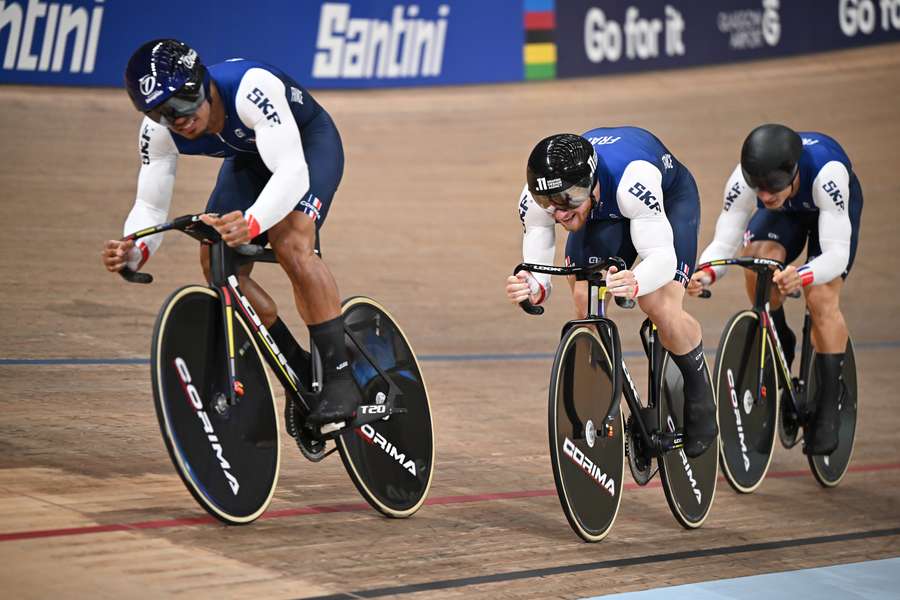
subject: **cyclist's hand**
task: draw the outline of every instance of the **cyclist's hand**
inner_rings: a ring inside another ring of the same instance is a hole
[[[233,211],[220,217],[213,214],[207,214],[201,215],[201,221],[213,227],[221,236],[228,246],[234,247],[250,243],[251,239],[249,224],[241,211]]]
[[[708,272],[704,270],[700,270],[695,272],[694,272],[690,280],[686,289],[688,295],[695,297],[699,295],[701,291],[709,287],[713,282],[712,278]]]
[[[131,251],[135,249],[133,240],[108,240],[105,244],[101,256],[101,260],[108,271],[113,272],[117,272],[122,270],[127,265]]]
[[[618,271],[617,267],[611,266],[607,272],[606,279],[607,291],[614,296],[628,298],[630,299],[636,297],[638,292],[638,285],[634,273],[630,270]]]
[[[520,272],[507,278],[506,285],[506,293],[509,300],[513,303],[517,304],[527,299],[535,302],[536,298],[535,287],[539,293],[539,285],[532,275],[526,271],[520,271]]]
[[[796,292],[802,288],[802,279],[795,266],[788,266],[783,270],[778,270],[774,273],[773,282],[778,286],[779,290],[782,294],[787,295]]]

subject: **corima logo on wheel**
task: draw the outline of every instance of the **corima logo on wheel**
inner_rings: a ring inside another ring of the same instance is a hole
[[[203,402],[195,386],[191,383],[192,379],[185,361],[180,357],[176,357],[174,363],[183,388],[190,403],[202,424],[203,430],[206,434],[212,450],[219,462],[220,467],[234,495],[237,496],[240,486],[238,480],[230,471],[231,466],[224,456],[224,450],[216,435],[209,417],[203,407]]]
[[[683,449],[679,449],[679,454],[682,460],[685,473],[698,505],[702,503],[702,492],[698,488],[696,480],[693,475],[692,467]],[[674,432],[676,429],[675,424],[670,414],[667,418],[667,423],[670,432]]]
[[[103,16],[103,0],[95,0],[94,6],[74,8],[73,3],[42,2],[37,0],[29,0],[28,2],[0,1],[0,39],[6,35],[6,47],[3,51],[2,70],[52,72],[62,72],[64,67],[68,73],[94,73]]]
[[[415,462],[411,459],[407,459],[405,453],[400,451],[380,433],[375,430],[370,424],[364,424],[356,430],[366,442],[376,445],[382,448],[387,455],[393,459],[413,476],[417,477],[417,470]]]
[[[615,480],[607,474],[601,471],[600,467],[592,461],[566,436],[563,446],[563,452],[568,457],[586,473],[590,478],[593,481],[612,496],[615,496]]]
[[[351,3],[324,3],[321,10],[312,73],[313,78],[380,79],[436,77],[441,75],[450,7],[444,3],[438,7],[436,18],[420,18],[420,7],[416,5],[394,5],[390,20],[371,18],[351,17]]]
[[[749,472],[750,462],[747,452],[747,449],[738,400],[733,373],[731,369],[728,369],[726,374],[729,387],[729,393],[735,419],[736,423],[736,430],[743,460],[745,472]]]

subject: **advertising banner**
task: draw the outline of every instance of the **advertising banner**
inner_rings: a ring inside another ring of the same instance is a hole
[[[524,37],[522,22],[522,0],[478,0],[355,1],[219,0],[134,2],[129,0],[69,0],[65,2],[34,0],[0,0],[0,82],[69,85],[122,85],[125,64],[133,51],[145,41],[172,36],[191,45],[207,64],[235,57],[250,58],[273,64],[311,88],[362,87],[489,82],[521,80]]]
[[[626,0],[619,2],[596,0],[568,0],[556,3],[554,16],[557,59],[556,75],[562,77],[637,71],[652,69],[701,65],[798,54],[889,41],[900,41],[900,0],[718,0],[711,2],[692,0]]]

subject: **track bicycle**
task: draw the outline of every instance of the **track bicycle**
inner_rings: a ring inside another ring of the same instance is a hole
[[[579,281],[588,281],[588,317],[566,322],[552,367],[549,391],[548,428],[551,460],[557,492],[562,508],[571,527],[585,542],[601,541],[612,528],[620,506],[626,456],[634,481],[645,486],[658,470],[667,502],[677,521],[688,530],[700,527],[707,518],[715,494],[718,466],[718,452],[708,451],[696,458],[688,458],[682,449],[684,441],[682,421],[684,401],[682,375],[659,340],[656,327],[646,318],[640,329],[640,337],[648,362],[648,401],[643,404],[623,358],[618,330],[614,322],[606,316],[605,271],[612,265],[623,271],[627,266],[621,258],[612,257],[586,267],[565,267],[522,263],[513,270],[575,277]],[[544,309],[525,300],[519,304],[528,314],[541,315]],[[620,400],[623,393],[630,413],[626,424],[620,407]],[[616,298],[617,304],[627,308],[634,307],[634,301]]]
[[[346,342],[352,375],[364,398],[353,420],[316,427],[305,421],[322,392],[321,367],[315,348],[311,348],[311,363],[305,371],[287,361],[239,286],[238,267],[255,262],[277,262],[273,250],[250,244],[231,249],[198,215],[185,215],[163,224],[143,229],[122,239],[134,240],[171,230],[180,231],[210,246],[211,285],[188,285],[174,291],[163,304],[154,327],[151,360],[153,394],[159,424],[170,458],[189,492],[208,513],[227,524],[246,524],[261,516],[270,502],[279,476],[281,452],[273,390],[263,364],[268,364],[285,390],[285,427],[307,459],[317,463],[337,449],[351,479],[368,504],[388,517],[409,517],[422,506],[431,484],[434,461],[433,429],[428,394],[419,365],[407,338],[388,311],[376,301],[360,295],[342,302]],[[119,273],[129,282],[150,283],[153,276],[125,269]],[[306,383],[297,372],[313,373]]]
[[[784,269],[785,265],[777,260],[753,257],[739,257],[712,261],[698,266],[698,270],[707,267],[736,265],[755,272],[757,276],[753,306],[732,316],[723,331],[716,358],[714,380],[719,413],[721,466],[726,479],[735,491],[748,494],[757,489],[765,477],[773,457],[776,433],[784,448],[791,448],[799,442],[799,429],[809,427],[814,416],[817,381],[811,335],[811,317],[807,310],[804,319],[798,377],[792,376],[769,311],[768,301],[773,284],[774,271]],[[808,463],[815,478],[823,487],[835,487],[846,472],[852,457],[857,417],[857,378],[853,343],[848,339],[841,379],[839,441],[837,449],[829,455],[807,455]],[[703,290],[702,297],[710,297],[710,290]]]

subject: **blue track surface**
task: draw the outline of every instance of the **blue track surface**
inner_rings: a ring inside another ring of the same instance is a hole
[[[839,598],[894,599],[900,597],[900,558],[887,559],[842,565],[728,579],[635,592],[602,596],[603,600],[671,600],[687,598],[695,600],[796,600],[806,598],[835,599]],[[587,600],[602,598],[598,596]]]

